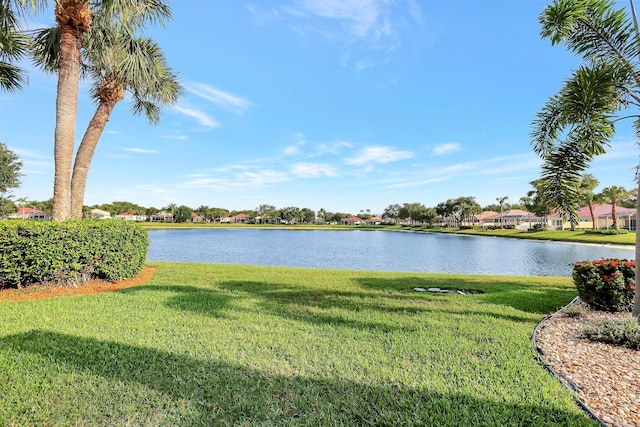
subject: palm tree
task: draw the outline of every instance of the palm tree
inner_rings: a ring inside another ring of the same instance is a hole
[[[555,0],[553,4],[546,7],[539,19],[542,26],[541,35],[555,44],[563,43],[571,52],[582,57],[584,62],[565,83],[564,87],[548,101],[533,123],[532,140],[533,150],[543,158],[542,177],[548,202],[561,214],[568,214],[572,222],[577,222],[575,211],[577,207],[579,178],[594,157],[604,153],[609,146],[614,133],[615,114],[622,109],[640,106],[640,67],[638,63],[639,45],[638,29],[624,9],[615,10],[615,2],[611,0]],[[640,233],[636,233],[636,282],[640,284]],[[636,286],[633,315],[640,316],[640,288]],[[640,117],[637,113],[627,117],[633,118],[636,137],[640,139]],[[632,14],[635,19],[634,2],[630,0]]]
[[[629,191],[628,191],[622,187],[616,186],[611,186],[603,189],[601,193],[602,199],[610,201],[611,205],[612,221],[612,228],[618,230],[617,218],[616,213],[616,205],[619,199],[625,198],[629,196]]]
[[[93,15],[102,14],[114,24],[118,23],[131,30],[141,27],[147,21],[161,21],[170,17],[169,8],[159,0],[56,0],[55,16],[60,38],[58,62],[58,74],[54,152],[55,171],[54,180],[54,193],[53,220],[62,221],[70,218],[72,197],[71,178],[75,132],[81,52],[84,34],[90,30]]]
[[[581,179],[578,186],[578,191],[580,203],[582,205],[586,205],[588,206],[592,222],[592,229],[596,230],[596,222],[594,210],[594,204],[600,200],[599,196],[594,193],[595,188],[598,186],[598,181],[593,175],[589,174],[584,174]]]
[[[151,124],[158,124],[161,105],[173,105],[182,93],[182,89],[176,77],[168,66],[160,47],[150,39],[142,38],[132,38],[129,32],[116,28],[102,16],[95,16],[92,28],[86,35],[82,67],[83,74],[91,80],[92,85],[91,92],[98,105],[93,117],[89,123],[75,157],[71,186],[71,215],[73,219],[81,219],[88,171],[99,139],[116,104],[123,99],[126,91],[130,92],[133,105],[132,109],[135,114],[144,113]],[[46,69],[54,69],[57,65],[59,34],[56,28],[39,31],[36,37],[36,61]]]
[[[500,215],[501,229],[504,228],[503,219],[503,210],[505,203],[508,198],[508,196],[505,196],[496,198],[496,199],[500,207]]]

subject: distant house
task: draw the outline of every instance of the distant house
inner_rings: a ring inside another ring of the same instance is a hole
[[[89,214],[91,218],[98,219],[110,219],[112,215],[108,212],[100,209],[94,208],[95,209],[91,209]]]
[[[612,208],[612,204],[597,204],[592,206],[595,219],[595,229],[605,229],[613,227]],[[616,206],[616,214],[618,227],[630,230],[636,230],[636,209]],[[593,225],[590,211],[588,205],[576,211],[579,221],[577,228],[591,229]],[[570,229],[570,223],[566,222],[562,226]]]
[[[354,216],[349,216],[351,217],[342,218],[341,220],[341,224],[344,225],[358,225],[362,224],[362,219],[358,217]]]
[[[475,223],[479,226],[491,226],[495,225],[495,219],[500,217],[500,213],[492,211],[484,211],[474,215],[471,221]]]
[[[12,219],[30,219],[47,220],[51,218],[48,215],[42,211],[32,208],[27,207],[19,208],[17,212],[12,214],[7,215],[7,218]]]
[[[116,215],[116,219],[131,221],[146,221],[148,216],[144,215],[132,214],[132,213],[125,212],[120,214]]]
[[[383,221],[382,217],[379,215],[377,215],[365,221],[366,224],[369,225],[380,225]]]
[[[491,218],[487,218],[484,223],[485,226],[489,224],[493,221],[493,225],[498,227],[503,226],[508,227],[512,227],[516,229],[523,229],[525,230],[533,226],[534,224],[543,222],[542,218],[538,217],[533,213],[518,209],[510,209],[502,212]]]
[[[163,211],[157,213],[150,216],[150,221],[153,222],[173,222],[173,215],[170,213]]]
[[[250,218],[249,215],[248,215],[244,213],[240,213],[231,217],[229,222],[246,224],[247,223],[248,223]]]

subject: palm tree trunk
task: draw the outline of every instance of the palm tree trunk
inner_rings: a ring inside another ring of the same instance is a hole
[[[95,113],[86,130],[80,145],[76,154],[73,170],[73,174],[71,182],[71,217],[74,219],[81,219],[88,172],[93,156],[101,135],[114,108],[118,100],[101,100]]]
[[[71,206],[71,170],[73,158],[75,130],[75,122],[77,111],[81,35],[77,30],[64,25],[61,29],[61,42],[56,104],[56,117],[54,151],[55,170],[53,200],[53,221],[62,221],[69,219]]]
[[[617,199],[615,198],[613,198],[612,203],[612,220],[613,224],[612,225],[615,231],[619,229],[617,222],[616,207]]]
[[[55,167],[52,216],[54,221],[63,221],[69,219],[71,215],[71,172],[75,140],[75,124],[77,113],[80,55],[83,33],[87,31],[91,22],[88,0],[61,0],[56,3],[55,11],[56,21],[60,28],[61,37],[56,104],[56,120],[54,142],[54,157]]]
[[[590,201],[588,205],[590,213],[590,214],[592,221],[592,229],[595,230],[596,228],[596,221],[594,212],[593,205]]]

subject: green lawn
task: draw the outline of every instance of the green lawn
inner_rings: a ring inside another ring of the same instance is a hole
[[[484,230],[475,228],[473,229],[443,229],[442,232],[449,232],[459,234],[470,234],[484,236],[491,236],[543,240],[547,240],[588,243],[601,244],[631,245],[635,245],[635,232],[613,235],[595,234],[591,234],[582,230],[573,231],[563,230],[534,231],[532,232],[510,229],[498,230]]]
[[[568,278],[532,277],[527,278],[342,271],[221,265],[153,263],[159,267],[152,282],[118,292],[37,301],[0,303],[0,425],[245,425],[318,425],[463,426],[598,425],[586,418],[573,401],[570,393],[537,362],[530,336],[543,316],[568,303],[576,295]],[[412,291],[414,287],[434,287],[484,291],[474,295],[425,294]]]

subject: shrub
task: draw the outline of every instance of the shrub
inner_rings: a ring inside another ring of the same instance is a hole
[[[619,229],[617,230],[612,228],[610,229],[600,229],[594,230],[590,229],[583,232],[586,234],[607,235],[612,235],[627,234],[629,230],[623,229]]]
[[[118,280],[134,276],[141,270],[145,260],[148,247],[148,235],[139,225],[126,221],[84,220],[60,223],[27,221],[0,223],[0,287],[21,287],[37,282],[53,282],[57,284],[73,285],[86,282],[92,278],[108,280]]]
[[[626,317],[619,319],[610,319],[600,322],[588,327],[583,331],[583,335],[589,339],[595,341],[624,346],[640,351],[640,325],[637,320],[632,317]]]
[[[633,261],[614,259],[576,262],[573,266],[572,278],[581,299],[595,309],[614,312],[619,311],[631,311],[633,304],[635,281],[635,265]]]
[[[564,308],[560,311],[561,314],[567,317],[575,318],[579,318],[585,316],[587,312],[587,310],[581,305],[575,304],[573,304],[569,306]]]
[[[546,231],[547,229],[547,224],[537,223],[536,224],[532,224],[534,225],[528,230],[533,231]]]

